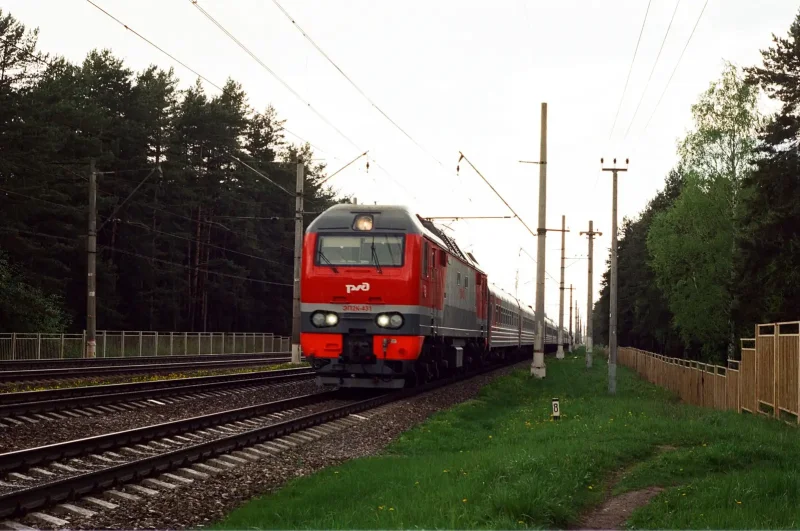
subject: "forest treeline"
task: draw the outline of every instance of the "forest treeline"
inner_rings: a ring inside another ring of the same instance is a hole
[[[219,91],[208,95],[199,82],[183,91],[173,71],[151,67],[135,73],[108,50],[91,51],[80,65],[37,50],[38,30],[29,30],[9,13],[0,14],[0,332],[83,330],[85,324],[89,162],[94,157],[97,168],[97,329],[290,332],[294,199],[297,161],[306,166],[305,193],[306,211],[318,212],[337,202],[330,190],[320,186],[326,167],[314,162],[310,145],[293,145],[284,138],[282,121],[272,106],[258,112],[250,108],[243,87],[230,79]],[[247,168],[245,164],[262,173],[286,192]]]
[[[800,320],[800,75],[800,13],[784,37],[773,36],[773,46],[761,51],[762,65],[740,68],[729,64],[692,108],[694,126],[678,144],[678,163],[666,177],[664,187],[637,217],[623,220],[619,236],[618,259],[618,344],[676,356],[720,362],[739,351],[739,338],[753,337],[756,323]],[[608,345],[609,269],[603,274],[603,286],[593,314],[594,341]],[[757,101],[762,94],[778,105],[777,112],[763,116]]]

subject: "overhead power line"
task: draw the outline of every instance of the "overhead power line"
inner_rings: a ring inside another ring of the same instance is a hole
[[[293,287],[293,284],[268,281],[256,279],[225,273],[212,271],[205,269],[194,268],[183,264],[146,256],[133,252],[117,248],[113,248],[114,252],[120,253],[141,258],[146,260],[176,267],[184,269],[196,271],[199,273],[203,273],[225,277],[238,279],[261,284],[282,286],[289,287]],[[102,249],[112,249],[108,246],[97,246]]]
[[[190,0],[193,5],[210,21],[216,26],[252,58],[274,78],[299,100],[303,103],[323,121],[349,143],[357,149],[361,150],[355,143],[334,124],[323,115],[304,98],[298,92],[279,76],[265,63],[237,38],[223,26],[195,0]]]
[[[652,1],[650,0],[648,3],[645,15],[642,24],[635,48],[633,57],[629,69],[622,94],[618,106],[609,136],[609,141],[613,134],[619,115],[631,75],[643,33]]]
[[[443,168],[445,168],[444,164],[437,158],[427,150],[407,132],[369,97],[331,58],[299,25],[296,21],[277,0],[272,0],[274,4],[278,7],[297,29],[319,52],[355,89],[362,97],[397,129],[422,151]]]
[[[159,230],[137,222],[124,221],[125,224],[138,227],[157,234],[183,240],[197,243],[201,245],[220,250],[226,252],[239,255],[277,265],[284,267],[286,264],[259,256],[233,250],[194,238],[180,235]]]
[[[662,100],[678,68],[685,53],[700,22],[709,0],[706,0],[703,6],[692,30],[673,70],[658,100],[656,105],[647,122],[641,134],[644,134],[657,111]]]
[[[521,224],[525,227],[532,236],[538,237],[537,233],[533,231],[515,211],[511,206],[474,165],[462,152],[459,152],[460,156],[459,163],[461,159],[468,161],[467,162],[472,168],[490,188],[514,215],[515,218],[519,220]],[[545,273],[555,281],[555,279],[545,268]],[[530,258],[530,255],[523,249],[523,250]],[[533,263],[536,263],[535,259]]]
[[[676,4],[666,32],[664,36],[656,58],[640,98],[633,116],[627,129],[624,137],[626,139],[634,123],[639,110],[654,72],[656,68],[672,25],[676,14],[682,0],[678,0]]]
[[[141,39],[180,65],[222,92],[223,88],[216,84],[166,51],[121,21],[99,6],[91,0],[85,0],[90,4],[110,18]]]
[[[218,90],[223,91],[222,87],[183,62],[176,57],[145,37],[98,5],[91,0],[85,0],[90,4],[107,16],[122,26],[136,36],[178,64],[194,74],[204,81]],[[281,130],[288,133],[321,152],[327,152],[304,138],[290,130],[283,128]],[[339,157],[332,156],[332,158],[340,160]]]
[[[288,190],[271,179],[270,178],[246,163],[237,157],[227,152],[228,157],[229,157],[233,160],[238,162],[281,190],[288,195],[295,198],[295,193],[293,193]]]

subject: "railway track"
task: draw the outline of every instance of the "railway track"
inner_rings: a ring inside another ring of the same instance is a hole
[[[153,363],[117,366],[97,366],[82,368],[63,368],[10,370],[0,371],[0,383],[25,382],[40,382],[68,379],[119,376],[137,374],[159,374],[190,371],[241,368],[289,362],[291,358],[284,355],[252,356],[246,359],[240,359],[216,361]]]
[[[190,397],[232,389],[241,390],[249,390],[265,386],[314,378],[313,370],[306,368],[300,368],[227,375],[187,378],[149,382],[129,383],[0,394],[0,424],[19,424],[30,422],[29,418],[34,416],[41,420],[59,420],[59,416],[52,416],[47,414],[68,411],[72,411],[78,414],[86,414],[85,408],[92,408],[123,403],[133,404],[136,408],[144,401],[177,396]],[[125,411],[121,406],[103,409]]]
[[[359,413],[491,371],[508,364],[492,366],[418,387],[356,400],[340,391],[329,391],[162,424],[8,453],[0,455],[0,513],[0,517],[20,516],[39,508],[57,503],[59,510],[79,515],[90,510],[63,503],[82,498],[81,503],[99,509],[98,499],[90,496],[94,491],[105,490],[106,499],[118,501],[138,496],[157,495],[159,489],[177,488],[182,482],[204,477],[248,460],[256,460],[275,452],[320,438],[326,434],[364,420]],[[40,519],[53,518],[43,513],[33,513]],[[123,484],[127,492],[113,489]]]
[[[257,352],[259,353],[239,354],[185,355],[165,356],[108,357],[94,358],[27,359],[17,360],[6,360],[0,361],[0,371],[32,370],[37,369],[77,368],[87,368],[101,366],[116,366],[154,364],[169,362],[181,363],[189,362],[245,360],[257,357],[284,357],[289,356],[291,352]]]

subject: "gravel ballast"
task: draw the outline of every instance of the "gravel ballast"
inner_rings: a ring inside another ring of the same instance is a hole
[[[73,529],[173,529],[205,526],[221,520],[226,514],[251,498],[275,490],[292,478],[310,474],[325,467],[338,464],[350,459],[372,455],[380,451],[398,435],[428,418],[431,414],[474,397],[484,385],[496,378],[528,365],[527,361],[414,397],[389,404],[371,412],[363,413],[368,419],[357,425],[267,458],[241,465],[217,475],[171,491],[161,490],[158,495],[120,504],[115,510],[101,512],[90,518],[71,517],[69,527]]]

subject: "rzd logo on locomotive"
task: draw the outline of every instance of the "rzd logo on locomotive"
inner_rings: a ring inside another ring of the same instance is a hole
[[[349,285],[351,284],[346,285],[346,289],[348,294],[354,291],[369,291],[370,289],[370,284],[367,282],[365,282],[359,285]]]

